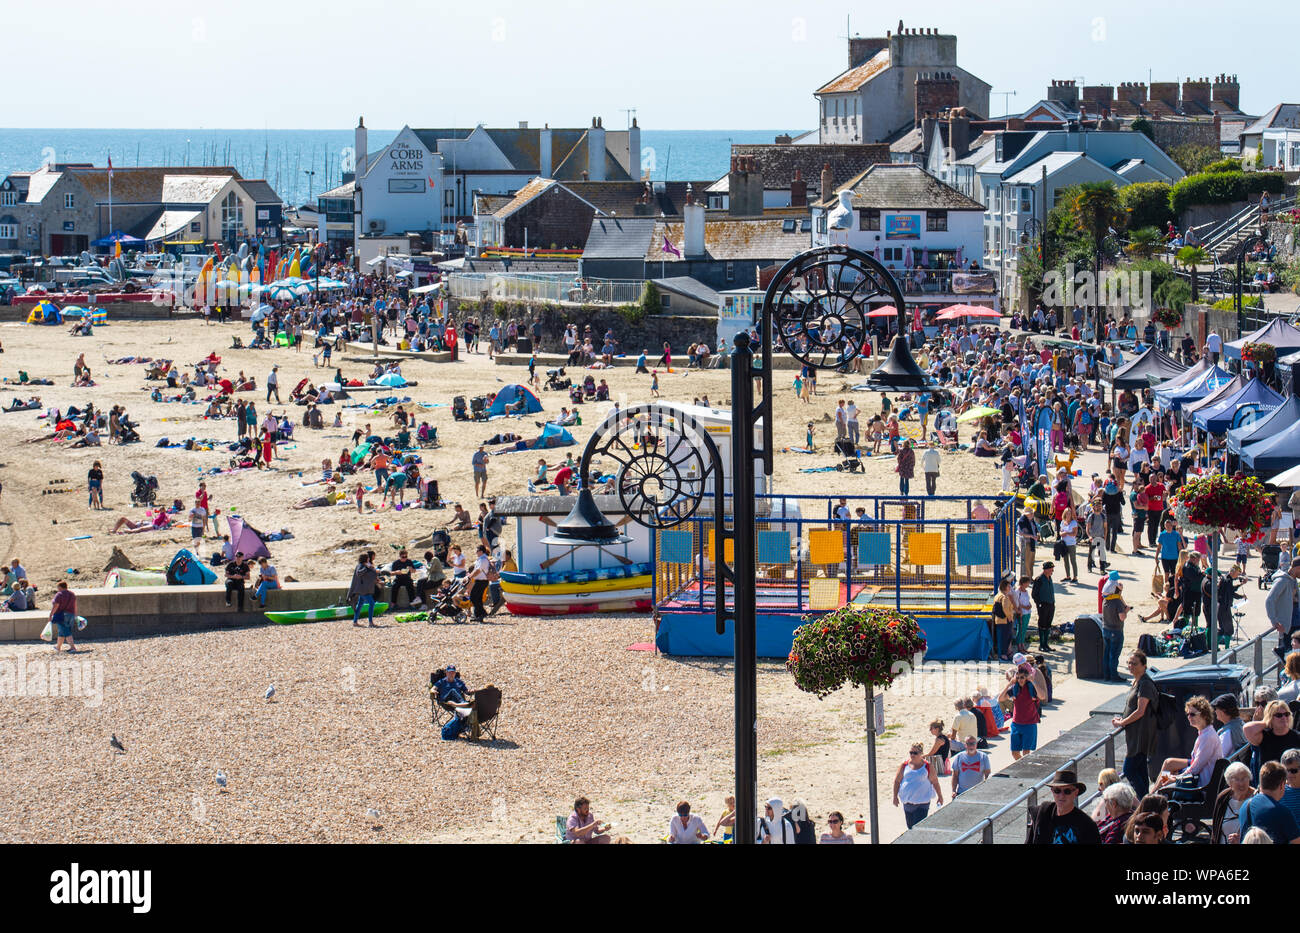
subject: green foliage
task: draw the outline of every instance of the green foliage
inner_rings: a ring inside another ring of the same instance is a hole
[[[1207,263],[1210,259],[1208,252],[1203,247],[1192,245],[1182,247],[1178,250],[1175,257],[1179,264],[1186,266],[1195,266]]]
[[[1192,288],[1183,278],[1173,278],[1154,288],[1153,298],[1158,307],[1171,308],[1179,312],[1183,311],[1187,303],[1192,300]]]
[[[793,675],[797,688],[823,698],[845,684],[887,688],[896,677],[910,669],[916,657],[924,654],[926,641],[915,619],[890,609],[868,608],[851,604],[820,617],[804,616],[804,623],[795,630],[791,651],[787,660],[787,670]]]
[[[1233,172],[1242,171],[1242,166],[1240,160],[1228,157],[1210,163],[1201,170],[1206,173],[1225,172]]]
[[[1293,259],[1287,264],[1274,264],[1279,284],[1288,290],[1295,291],[1300,284],[1300,259]]]
[[[1130,228],[1153,227],[1163,230],[1167,224],[1176,218],[1170,208],[1170,191],[1172,186],[1163,182],[1140,182],[1120,188],[1119,197],[1121,206],[1128,212]]]
[[[1132,131],[1141,133],[1154,141],[1154,128],[1150,121],[1145,118],[1139,117],[1133,121],[1130,127]]]
[[[1161,249],[1164,242],[1164,234],[1156,226],[1146,226],[1131,231],[1129,244],[1125,247],[1125,251],[1134,258],[1145,259],[1149,258]]]
[[[1222,299],[1213,303],[1212,308],[1218,311],[1235,311],[1234,299],[1230,297]],[[1263,308],[1263,301],[1262,296],[1251,296],[1243,295],[1242,300],[1242,304],[1243,308],[1249,307],[1258,308]]]
[[[644,283],[639,305],[641,315],[649,315],[661,313],[662,303],[658,289],[653,283],[647,279]]]
[[[1190,175],[1206,171],[1208,166],[1223,159],[1220,149],[1200,144],[1190,143],[1170,148],[1168,153],[1185,173]]]
[[[505,301],[498,300],[492,303],[492,310],[495,315],[500,318],[506,318],[509,313],[509,307]]]
[[[1176,214],[1180,214],[1189,207],[1198,205],[1223,204],[1244,201],[1262,192],[1281,193],[1285,188],[1285,181],[1282,173],[1270,172],[1215,171],[1187,176],[1174,184],[1169,195],[1170,208]]]

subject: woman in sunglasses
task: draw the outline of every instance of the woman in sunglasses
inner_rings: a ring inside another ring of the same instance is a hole
[[[1281,700],[1271,700],[1264,709],[1263,717],[1260,721],[1248,722],[1242,727],[1246,740],[1257,748],[1261,764],[1270,761],[1279,761],[1283,752],[1292,748],[1300,748],[1300,734],[1293,727],[1293,716],[1290,708],[1286,702]]]
[[[844,832],[844,817],[840,811],[832,811],[828,814],[827,821],[829,831],[822,834],[819,840],[819,844],[854,844],[854,840],[851,834]]]

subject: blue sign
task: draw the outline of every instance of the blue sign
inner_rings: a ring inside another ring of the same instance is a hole
[[[1039,407],[1035,417],[1035,431],[1036,453],[1039,475],[1048,475],[1048,458],[1052,450],[1051,433],[1053,416],[1052,410],[1046,407]]]
[[[1265,405],[1258,403],[1250,403],[1240,407],[1234,415],[1229,429],[1249,426],[1271,413],[1278,406],[1272,405]]]
[[[920,214],[900,214],[898,215],[886,215],[885,220],[885,239],[920,239]]]

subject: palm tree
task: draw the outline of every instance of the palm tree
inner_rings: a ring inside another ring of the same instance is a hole
[[[1176,255],[1176,260],[1190,270],[1192,297],[1193,302],[1199,300],[1198,265],[1210,262],[1210,254],[1201,246],[1188,245],[1181,248]]]
[[[1164,241],[1164,235],[1155,226],[1148,226],[1131,231],[1126,249],[1130,256],[1136,259],[1147,259],[1154,255],[1160,248]]]
[[[1097,341],[1101,342],[1103,330],[1100,319],[1100,283],[1103,261],[1103,242],[1112,230],[1119,231],[1127,224],[1127,211],[1121,204],[1117,187],[1111,182],[1085,182],[1075,188],[1071,209],[1075,225],[1091,239],[1095,261],[1095,272],[1098,283],[1095,316]]]

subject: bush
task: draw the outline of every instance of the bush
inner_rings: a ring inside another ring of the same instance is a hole
[[[1170,148],[1168,153],[1185,173],[1189,175],[1207,171],[1208,166],[1222,160],[1222,154],[1220,150],[1214,147],[1195,143],[1190,143]]]
[[[1154,289],[1153,297],[1158,307],[1171,308],[1181,313],[1192,298],[1191,286],[1188,282],[1180,278],[1172,278]]]
[[[1222,204],[1243,201],[1262,192],[1281,193],[1285,188],[1285,180],[1280,172],[1261,172],[1221,171],[1190,175],[1175,183],[1169,193],[1169,205],[1174,214],[1180,214],[1189,207],[1197,205]]]
[[[1130,127],[1132,131],[1141,133],[1154,141],[1154,128],[1148,119],[1140,117],[1133,121]]]
[[[1119,192],[1120,203],[1129,213],[1129,228],[1157,227],[1162,232],[1175,217],[1170,208],[1170,197],[1171,185],[1161,182],[1141,182],[1122,187]]]
[[[1213,303],[1212,309],[1219,311],[1235,311],[1234,298],[1225,298]],[[1242,300],[1242,304],[1243,308],[1251,307],[1258,308],[1263,308],[1263,302],[1262,296],[1249,296],[1243,295]]]
[[[1202,171],[1206,173],[1229,172],[1235,172],[1242,171],[1242,166],[1239,160],[1228,157],[1212,162],[1205,166]]]
[[[654,314],[660,313],[662,306],[661,299],[657,288],[652,281],[648,280],[644,282],[642,293],[640,299],[640,310],[643,315]]]

